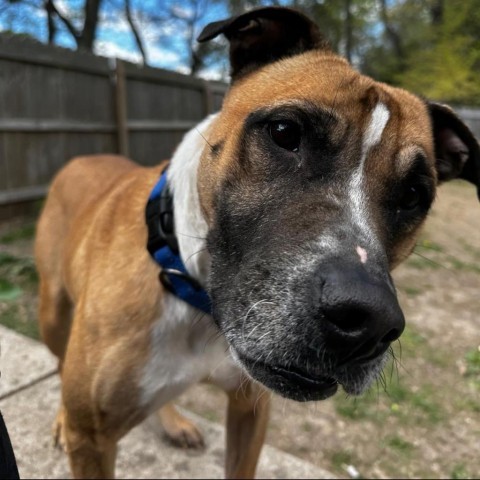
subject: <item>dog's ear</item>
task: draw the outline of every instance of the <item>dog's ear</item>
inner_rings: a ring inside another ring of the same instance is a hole
[[[285,57],[292,56],[309,50],[316,49],[331,50],[328,44],[319,31],[317,25],[300,12],[288,8],[276,7],[267,7],[254,10],[244,14],[208,24],[202,31],[197,40],[203,42],[210,40],[223,33],[230,42],[230,57],[232,81],[249,72],[261,66]]]
[[[480,147],[478,142],[468,127],[463,122],[453,111],[450,107],[436,103],[430,102],[428,104],[433,126],[433,131],[435,147],[436,165],[439,182],[443,182],[456,178],[462,178],[472,183],[477,186],[477,194],[480,201]]]

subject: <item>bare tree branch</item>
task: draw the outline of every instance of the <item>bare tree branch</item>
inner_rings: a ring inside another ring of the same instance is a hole
[[[143,64],[147,66],[147,57],[145,48],[142,39],[134,22],[131,11],[131,0],[125,0],[125,9],[126,17],[135,39],[138,48],[142,56]]]
[[[53,1],[54,0],[49,0],[50,6],[50,7],[55,14],[62,22],[66,27],[67,29],[74,38],[78,46],[79,34],[79,33],[67,17],[66,17],[58,10]]]

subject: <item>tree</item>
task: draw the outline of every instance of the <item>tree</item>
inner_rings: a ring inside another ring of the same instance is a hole
[[[99,9],[103,0],[86,0],[82,12],[83,20],[80,27],[76,27],[72,19],[58,9],[53,0],[46,0],[45,3],[49,28],[49,41],[52,36],[52,44],[56,31],[54,24],[54,18],[57,18],[63,24],[73,37],[79,50],[92,51],[99,17]]]

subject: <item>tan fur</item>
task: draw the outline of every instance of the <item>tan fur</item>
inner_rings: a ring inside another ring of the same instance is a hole
[[[149,355],[152,323],[161,315],[160,307],[163,292],[158,279],[159,268],[151,259],[145,247],[147,234],[144,218],[144,211],[148,196],[163,167],[142,168],[125,158],[113,156],[93,156],[74,159],[57,176],[52,185],[45,207],[38,224],[35,252],[40,278],[40,297],[39,318],[42,337],[52,352],[58,356],[62,381],[62,402],[54,434],[67,449],[73,474],[77,478],[109,478],[114,476],[115,446],[120,437],[145,418],[149,411],[139,405],[138,376]],[[165,430],[174,442],[197,447],[203,444],[197,428],[178,413],[170,403],[158,411]],[[229,475],[236,476],[252,475],[263,440],[250,452],[236,444],[249,438],[248,434],[230,445],[242,461],[229,460]],[[253,415],[254,397],[240,394],[232,400],[233,404],[247,405],[241,414],[251,418],[255,426],[263,411],[257,407],[257,416]]]

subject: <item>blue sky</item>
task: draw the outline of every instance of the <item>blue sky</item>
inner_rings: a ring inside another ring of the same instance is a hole
[[[117,0],[104,0],[100,14],[101,18],[97,32],[94,53],[109,57],[118,57],[135,63],[141,61],[141,56],[135,43],[133,35],[122,10],[118,10],[118,5],[124,3]],[[135,15],[137,24],[145,44],[150,65],[185,72],[187,71],[185,64],[184,31],[175,31],[174,27],[156,22],[148,22]],[[16,33],[26,33],[43,42],[47,42],[48,34],[47,29],[46,14],[42,6],[43,0],[31,0],[27,2],[21,2],[5,7],[5,1],[0,1],[0,30],[10,30]],[[132,9],[134,13],[138,11],[140,4],[142,10],[156,15],[167,10],[173,6],[181,12],[187,11],[190,4],[189,0],[132,0]],[[204,0],[207,6],[199,24],[198,29],[208,23],[228,16],[224,2],[219,2]],[[74,17],[74,12],[82,9],[85,0],[56,0],[55,4],[60,11],[70,18]],[[71,35],[61,22],[57,22],[58,30],[56,42],[60,46],[75,49],[75,42]],[[214,78],[219,75],[218,68],[213,68],[204,72],[204,76]]]

